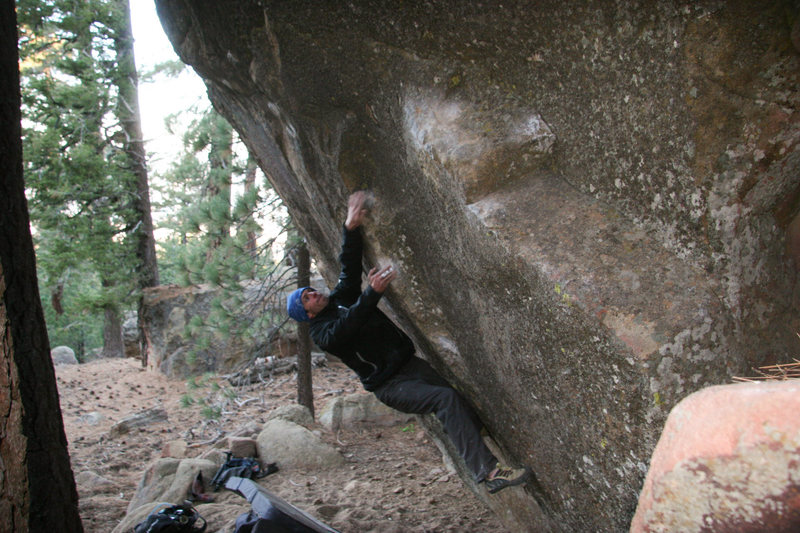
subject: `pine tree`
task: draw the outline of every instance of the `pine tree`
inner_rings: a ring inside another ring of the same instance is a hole
[[[199,137],[205,145],[201,147],[208,150],[208,168],[205,203],[207,219],[207,233],[208,245],[206,258],[209,262],[214,259],[215,253],[226,240],[230,238],[231,221],[231,197],[233,153],[233,131],[228,122],[216,112],[211,112],[204,117],[208,122]],[[195,149],[201,148],[197,145]]]
[[[186,335],[198,343],[199,348],[209,345],[213,337],[267,338],[279,331],[285,320],[284,314],[273,311],[282,308],[279,295],[283,289],[293,282],[292,272],[274,258],[272,251],[274,243],[285,238],[286,215],[278,197],[267,187],[259,187],[256,183],[256,165],[241,147],[227,122],[212,109],[193,120],[184,137],[185,154],[164,177],[169,185],[160,189],[161,196],[174,206],[163,205],[162,209],[173,213],[164,225],[175,232],[170,240],[161,244],[170,250],[160,262],[166,281],[176,281],[182,285],[207,284],[220,288],[219,297],[213,302],[208,318],[194,317],[187,326]],[[259,244],[256,239],[262,232],[260,221],[266,221],[275,233]],[[260,295],[254,298],[248,297],[246,293]],[[264,305],[265,299],[273,301],[270,305]],[[171,122],[177,122],[179,117],[172,117]]]
[[[257,164],[251,153],[249,153],[246,168],[244,186],[244,196],[247,198],[257,195],[256,184]],[[245,249],[250,256],[255,261],[257,258],[257,239],[256,228],[250,227],[245,230],[246,238],[244,244]]]
[[[20,133],[20,95],[14,2],[3,2],[0,6],[0,114],[3,118],[0,134],[0,392],[0,480],[0,531],[60,531],[74,533],[83,531],[78,509],[78,496],[70,464],[66,438],[59,405],[55,374],[50,356],[49,343],[37,287],[35,259],[24,190]]]
[[[131,131],[123,126],[130,122],[119,103],[121,94],[130,99],[131,59],[124,58],[128,12],[118,0],[56,1],[19,0],[18,7],[21,26],[20,46],[23,71],[22,91],[25,122],[25,171],[40,263],[41,279],[48,284],[54,303],[80,303],[85,307],[69,311],[65,331],[82,312],[105,317],[104,352],[108,355],[121,355],[120,309],[131,307],[137,288],[137,240],[143,220],[136,170],[139,161],[131,157]],[[81,298],[65,298],[62,291],[77,284],[86,292]],[[64,331],[55,330],[53,337],[58,338]],[[58,309],[53,307],[49,314],[57,314]]]
[[[136,214],[136,225],[132,237],[136,243],[136,264],[138,287],[142,289],[157,286],[159,281],[153,224],[151,210],[147,164],[142,132],[138,90],[138,75],[135,63],[129,0],[116,0],[114,5],[115,15],[112,19],[115,24],[115,33],[114,46],[117,56],[117,71],[115,82],[118,92],[116,115],[119,120],[124,135],[123,150],[127,154],[130,165],[129,169],[135,177],[136,187],[135,199],[133,208]],[[144,299],[140,292],[138,303],[140,351],[143,365],[146,365],[151,348],[149,338],[144,329],[143,311]]]

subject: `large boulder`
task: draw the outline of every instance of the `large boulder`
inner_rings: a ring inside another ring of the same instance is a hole
[[[349,395],[337,397],[327,402],[320,411],[319,418],[319,423],[331,431],[336,432],[341,428],[348,428],[358,424],[382,425],[387,426],[395,425],[413,419],[414,415],[402,413],[380,402],[374,394],[368,393],[357,393]]]
[[[66,346],[57,346],[51,350],[51,356],[54,366],[65,365],[73,365],[79,363],[75,354],[74,350]]]
[[[129,503],[127,510],[128,514],[146,504],[157,501],[161,501],[160,498],[170,487],[181,461],[180,459],[172,458],[161,458],[149,465],[139,482],[136,492]]]
[[[800,477],[800,380],[771,383],[749,383],[709,387],[682,400],[672,411],[653,455],[630,533],[689,531],[800,531],[800,499],[797,494]]]
[[[170,377],[183,378],[208,372],[222,373],[231,372],[236,374],[244,368],[252,370],[251,361],[268,356],[273,365],[267,372],[276,371],[282,367],[281,363],[296,355],[296,329],[293,322],[286,326],[277,318],[273,324],[263,323],[264,332],[252,332],[253,323],[264,317],[277,315],[283,310],[287,293],[291,288],[275,290],[270,279],[242,280],[237,290],[227,290],[211,285],[193,285],[187,286],[165,285],[144,289],[142,303],[143,329],[148,341],[148,352],[145,359],[147,368],[159,370]],[[138,324],[135,316],[125,322],[126,340],[126,355],[129,349],[138,351]],[[220,321],[212,317],[221,308],[227,308],[226,312],[237,313],[233,318],[235,323],[243,326],[247,333],[217,326]],[[287,274],[279,270],[275,275],[279,280]],[[255,379],[255,370],[246,376]],[[198,327],[197,320],[205,326]]]
[[[148,368],[158,370],[171,377],[183,378],[208,372],[223,373],[238,369],[246,362],[266,354],[268,347],[262,336],[229,336],[217,335],[203,327],[203,334],[209,336],[206,343],[198,342],[199,337],[192,334],[190,323],[195,317],[203,321],[208,320],[216,300],[225,298],[225,294],[220,289],[205,285],[183,287],[169,285],[144,289],[143,308],[144,326],[149,342],[149,352],[145,361]],[[259,283],[242,284],[249,303],[247,307],[260,308],[264,306],[252,304],[257,299],[266,297],[263,291],[258,291]]]
[[[168,458],[160,458],[150,465],[144,474],[133,497],[129,503],[127,511],[129,515],[145,505],[160,502],[181,503],[185,500],[191,498],[191,492],[192,483],[201,472],[205,481],[212,480],[220,465],[210,460],[191,458],[182,459]]]
[[[306,407],[300,404],[290,403],[279,407],[270,412],[266,420],[282,419],[307,428],[312,428],[314,424],[314,419],[310,410]]]
[[[259,459],[264,463],[276,463],[279,468],[287,470],[296,469],[310,471],[341,465],[344,461],[344,457],[333,447],[322,440],[318,434],[300,425],[282,418],[275,418],[265,423],[264,428],[256,439]]]
[[[136,312],[127,312],[122,325],[122,332],[124,348],[124,356],[131,358],[141,358],[140,341],[140,336],[138,326],[138,316]]]
[[[413,337],[420,351],[473,402],[496,442],[510,460],[531,465],[540,483],[528,485],[529,500],[502,502],[502,517],[517,531],[542,523],[567,531],[622,531],[629,526],[653,448],[669,410],[684,396],[761,364],[786,361],[800,352],[798,205],[800,201],[798,50],[791,44],[798,7],[789,1],[703,0],[694,3],[619,1],[466,2],[458,0],[313,2],[156,0],[161,21],[178,54],[204,78],[213,105],[230,120],[288,208],[329,284],[335,283],[347,194],[358,188],[371,188],[378,198],[366,228],[366,265],[393,262],[401,274],[384,299],[385,308]]]

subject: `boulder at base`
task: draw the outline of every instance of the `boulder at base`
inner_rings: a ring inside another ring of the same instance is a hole
[[[152,463],[147,469],[139,483],[135,494],[129,503],[127,510],[129,514],[137,508],[149,503],[160,501],[161,496],[169,489],[175,476],[181,461],[180,459],[172,458],[160,458]]]
[[[750,383],[709,387],[687,397],[671,411],[653,456],[630,532],[771,531],[800,531],[800,381],[790,381]]]
[[[374,394],[368,393],[356,393],[349,395],[335,398],[327,403],[323,408],[319,418],[320,424],[332,431],[337,431],[342,427],[350,427],[357,423],[363,423],[389,426],[408,421],[414,419],[413,415],[406,414],[391,408],[380,402]]]
[[[296,468],[314,470],[343,464],[344,459],[338,451],[320,439],[317,434],[300,425],[280,418],[276,418],[267,422],[257,439],[258,454],[263,463],[277,463],[278,467],[282,469]]]

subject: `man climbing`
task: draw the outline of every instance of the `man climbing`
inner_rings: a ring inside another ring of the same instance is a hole
[[[361,286],[363,241],[360,227],[368,211],[365,192],[355,192],[349,199],[347,216],[343,230],[343,241],[340,259],[342,269],[336,286],[328,296],[310,287],[298,288],[287,297],[288,314],[298,322],[310,322],[311,337],[320,348],[338,357],[357,374],[366,390],[374,393],[381,402],[404,413],[421,414],[434,413],[442,423],[446,432],[478,483],[484,482],[489,492],[494,493],[506,487],[525,483],[531,472],[525,468],[516,469],[500,466],[481,438],[481,423],[470,406],[428,363],[414,355],[415,349],[412,340],[378,308],[378,303],[387,287],[398,275],[391,266],[372,268],[368,274],[368,286],[362,293]]]

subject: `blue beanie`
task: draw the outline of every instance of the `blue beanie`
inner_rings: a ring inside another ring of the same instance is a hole
[[[303,306],[301,298],[303,292],[311,287],[305,287],[297,289],[288,295],[287,300],[287,310],[290,317],[299,322],[306,322],[310,320]]]

